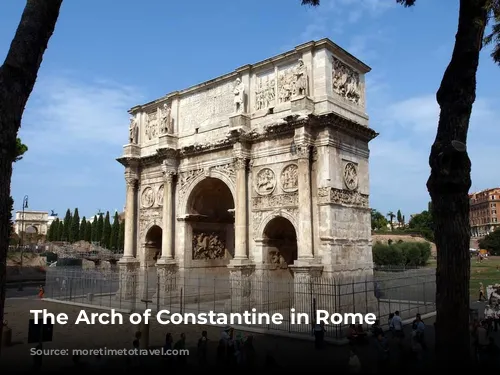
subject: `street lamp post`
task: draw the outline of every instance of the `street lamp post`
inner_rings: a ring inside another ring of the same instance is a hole
[[[19,273],[21,278],[20,283],[18,290],[21,291],[23,290],[22,272],[23,268],[24,245],[25,220],[25,209],[28,208],[28,195],[25,195],[23,199],[22,216],[22,228],[20,240],[20,269]]]

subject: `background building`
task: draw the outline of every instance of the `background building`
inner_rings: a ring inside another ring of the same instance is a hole
[[[471,235],[474,237],[482,237],[490,233],[500,227],[499,217],[497,209],[500,209],[500,187],[488,189],[475,193],[470,194],[470,217]]]

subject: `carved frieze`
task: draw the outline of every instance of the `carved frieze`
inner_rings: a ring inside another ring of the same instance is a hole
[[[192,260],[200,260],[223,259],[225,256],[226,245],[225,244],[225,234],[223,231],[215,232],[193,231],[192,250]]]
[[[264,168],[257,172],[255,182],[255,189],[258,194],[263,195],[267,195],[272,194],[275,189],[276,185],[276,176],[273,170],[269,168]]]
[[[153,112],[149,113],[146,118],[145,134],[147,139],[148,140],[152,140],[158,137],[159,133],[159,129],[158,116],[157,110]]]
[[[288,193],[286,194],[274,195],[270,195],[255,197],[252,200],[252,210],[266,210],[272,208],[291,206],[298,206],[298,193]]]
[[[255,92],[255,110],[260,110],[272,107],[275,105],[276,93],[276,83],[274,73],[265,76],[257,77],[257,82]]]
[[[189,171],[181,172],[179,175],[179,198],[178,200],[180,203],[183,199],[186,193],[188,187],[194,179],[196,179],[199,175],[203,173],[205,171],[202,169],[195,169]]]
[[[285,259],[278,250],[274,250],[269,252],[268,257],[268,263],[278,267],[279,268],[284,269],[288,268],[288,264],[287,264]]]
[[[161,215],[161,210],[158,208],[150,208],[148,209],[141,209],[139,213],[139,229],[140,237],[143,241],[145,238],[147,229],[154,225],[162,226]]]
[[[263,219],[264,212],[262,211],[255,211],[251,213],[252,217],[252,221],[253,233],[254,237],[258,237],[260,234],[258,231],[260,225]]]
[[[358,186],[358,176],[356,164],[349,162],[344,166],[343,177],[344,183],[347,189],[350,190],[356,190]]]
[[[291,164],[284,167],[281,173],[280,179],[282,188],[284,192],[294,192],[298,190],[298,166],[295,164]]]
[[[364,208],[369,208],[369,195],[362,194],[358,191],[337,189],[330,187],[322,187],[318,189],[318,204],[335,204],[356,206]]]
[[[234,183],[236,179],[236,176],[235,167],[233,163],[226,163],[228,164],[224,164],[211,167],[210,170],[216,171],[221,173],[225,175],[228,179]]]
[[[303,95],[307,95],[307,70],[305,65],[302,59],[299,59],[298,63],[296,66],[286,69],[285,69],[278,74],[278,103],[284,103],[290,101],[292,98]]]
[[[335,57],[332,55],[333,72],[332,70],[333,78],[333,92],[352,103],[359,104],[361,100],[362,92],[361,82],[359,74]]]
[[[153,190],[149,185],[142,190],[141,197],[141,206],[145,208],[149,208],[152,207],[155,201],[155,194]]]
[[[161,184],[158,189],[156,196],[156,201],[158,206],[162,206],[163,205],[164,191],[164,184]]]

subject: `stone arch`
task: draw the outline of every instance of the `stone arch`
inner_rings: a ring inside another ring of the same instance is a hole
[[[265,252],[264,254],[267,259],[267,263],[279,270],[287,270],[298,258],[297,232],[292,222],[288,219],[282,216],[276,216],[269,220],[263,230],[263,248]]]
[[[276,218],[281,217],[287,219],[293,226],[295,230],[296,235],[298,236],[298,225],[296,219],[292,214],[285,210],[277,210],[270,213],[264,217],[258,227],[257,233],[257,237],[256,239],[260,242],[265,239],[264,231],[269,222]]]
[[[144,257],[145,263],[150,265],[155,263],[157,259],[161,256],[162,240],[162,228],[156,224],[152,224],[146,231],[144,242]]]
[[[193,192],[200,183],[207,178],[212,178],[220,180],[227,186],[231,193],[234,203],[236,200],[236,189],[234,181],[225,174],[221,172],[215,170],[211,170],[206,173],[201,173],[190,182],[186,188],[185,186],[185,191],[181,198],[179,202],[179,214],[181,217],[185,216],[189,214],[188,209],[189,202],[191,198]]]
[[[31,224],[28,224],[24,230],[24,231],[26,234],[30,234],[34,235],[38,234],[39,230],[38,229],[35,225]]]

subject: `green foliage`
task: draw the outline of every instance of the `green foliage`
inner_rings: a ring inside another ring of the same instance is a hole
[[[83,216],[79,226],[79,240],[85,240],[85,234],[87,226],[87,223],[86,218],[87,217]]]
[[[118,247],[117,251],[124,250],[124,246],[125,228],[125,220],[123,220],[120,224],[119,236]]]
[[[427,211],[423,211],[419,214],[414,215],[411,219],[408,225],[409,230],[416,231],[420,232],[426,239],[432,242],[434,241],[434,227],[432,215],[432,212],[429,210]],[[433,208],[429,203],[429,209]]]
[[[373,260],[376,265],[381,266],[391,266],[414,267],[418,267],[426,265],[431,255],[431,245],[427,242],[407,242],[397,241],[399,242],[387,245],[377,242],[373,247]]]
[[[72,243],[76,242],[80,240],[80,220],[78,208],[75,208],[74,212],[71,218],[71,222],[69,234],[69,241]]]
[[[96,225],[96,240],[94,241],[101,242],[102,242],[102,238],[104,223],[104,218],[103,214],[99,214]],[[101,243],[102,247],[103,246],[105,245]]]
[[[89,220],[88,222],[87,220],[86,225],[84,239],[85,241],[90,242],[92,241],[92,224]]]
[[[479,247],[482,249],[488,250],[493,255],[500,255],[500,228],[499,228],[489,234],[479,241]]]
[[[95,215],[91,225],[91,241],[93,242],[97,242],[98,240],[98,227],[97,229],[98,223],[98,219]]]
[[[113,223],[111,228],[111,232],[110,243],[109,249],[114,251],[118,250],[119,239],[120,227],[118,211],[117,213],[116,211],[113,219]]]
[[[107,211],[104,219],[103,220],[103,229],[101,237],[101,246],[102,246],[109,249],[110,248],[111,230],[110,216],[109,211]]]
[[[62,241],[70,241],[71,235],[71,227],[72,217],[70,209],[67,209],[64,220],[63,221],[63,231],[62,235],[60,239]]]
[[[385,230],[387,227],[388,222],[386,218],[380,212],[375,209],[371,209],[371,224],[372,230]]]

